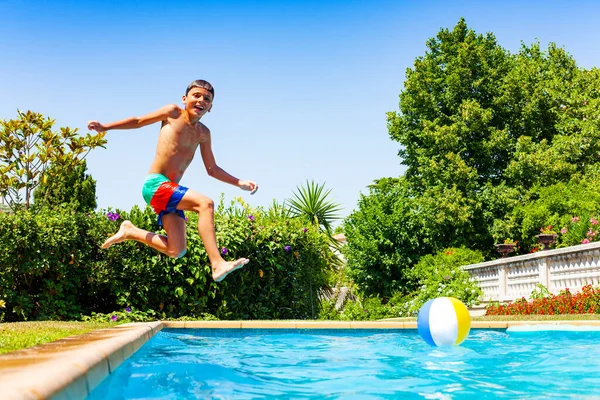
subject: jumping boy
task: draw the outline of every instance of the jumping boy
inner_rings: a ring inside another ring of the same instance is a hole
[[[178,258],[183,256],[187,250],[184,210],[198,212],[198,230],[207,252],[212,269],[212,276],[215,281],[221,281],[231,272],[244,266],[250,260],[243,258],[228,262],[222,258],[217,246],[214,228],[214,203],[211,199],[178,184],[187,168],[192,161],[196,150],[199,146],[204,165],[209,176],[233,185],[254,194],[259,187],[254,181],[240,180],[227,173],[217,165],[211,147],[211,135],[209,129],[199,121],[211,109],[214,96],[214,89],[211,84],[203,80],[195,80],[188,86],[185,94],[182,98],[185,108],[181,109],[175,104],[165,106],[156,111],[141,117],[131,117],[123,120],[105,124],[95,121],[88,121],[88,129],[102,132],[114,129],[135,129],[161,121],[161,125],[155,157],[143,186],[142,193],[145,200],[158,215],[158,224],[164,226],[167,236],[157,234],[138,228],[128,221],[122,223],[118,232],[103,243],[102,248],[107,248],[114,244],[127,240],[135,240],[145,244],[171,257]]]

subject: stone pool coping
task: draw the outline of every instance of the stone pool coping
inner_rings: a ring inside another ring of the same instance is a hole
[[[30,399],[35,400],[51,398],[56,399],[83,399],[125,360],[133,354],[155,334],[164,328],[208,328],[231,329],[417,329],[417,321],[157,321],[159,322],[125,324],[66,338],[34,347],[0,355],[0,384],[2,399]],[[500,329],[524,325],[551,325],[600,326],[600,320],[567,320],[563,321],[472,321],[471,329],[485,328]]]

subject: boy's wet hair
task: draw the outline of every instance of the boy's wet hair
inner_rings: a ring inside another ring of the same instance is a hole
[[[193,80],[188,86],[185,93],[186,97],[187,95],[191,89],[196,88],[202,88],[209,91],[212,95],[213,99],[214,97],[214,89],[212,85],[208,82],[204,80]]]

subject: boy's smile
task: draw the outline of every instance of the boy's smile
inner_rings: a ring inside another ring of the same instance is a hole
[[[194,88],[188,92],[187,96],[183,96],[183,101],[185,105],[186,110],[194,114],[199,118],[203,116],[207,112],[209,112],[212,107],[212,94],[208,90],[201,88]]]

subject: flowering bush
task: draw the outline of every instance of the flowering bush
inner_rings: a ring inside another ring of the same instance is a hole
[[[93,313],[121,321],[135,317],[136,313],[128,313],[125,307],[148,312],[155,310],[159,318],[195,317],[210,314],[222,319],[316,318],[319,289],[326,284],[328,267],[327,255],[330,250],[326,235],[297,219],[274,214],[261,209],[252,209],[237,199],[228,208],[221,202],[215,212],[215,229],[219,249],[227,260],[248,256],[250,263],[218,284],[212,280],[210,264],[197,229],[197,213],[188,213],[187,236],[188,250],[185,256],[177,259],[170,258],[143,244],[132,241],[120,243],[105,250],[100,247],[107,237],[115,233],[123,220],[130,220],[140,228],[161,234],[165,233],[156,223],[156,214],[149,208],[134,207],[128,212],[120,210],[85,213],[66,208],[44,209],[37,212],[0,213],[0,299],[6,303],[5,319],[9,321],[53,319],[76,320]]]
[[[600,240],[600,224],[597,216],[587,214],[586,212],[581,215],[571,217],[563,223],[557,242],[557,247],[566,247],[581,244],[585,244]]]
[[[550,294],[543,286],[539,292],[532,293],[532,298],[529,302],[524,298],[519,299],[506,305],[498,304],[489,305],[486,311],[486,315],[529,315],[534,314],[551,315],[574,314],[595,314],[600,313],[600,287],[595,288],[591,285],[587,285],[574,295],[568,288],[562,291],[557,295]]]

